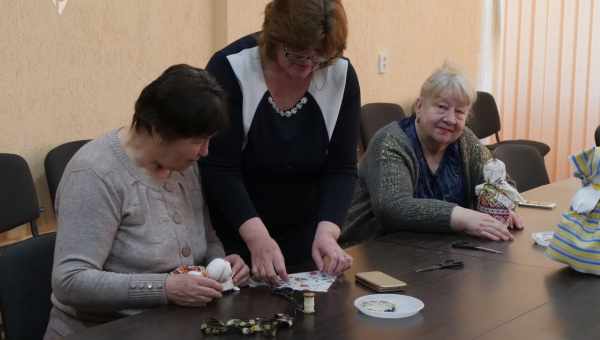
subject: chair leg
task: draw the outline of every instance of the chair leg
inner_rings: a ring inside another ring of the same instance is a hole
[[[498,132],[495,132],[496,143],[500,143],[500,140]]]
[[[38,227],[36,221],[31,221],[30,226],[31,224],[31,232],[33,236],[34,237],[38,237],[39,235]]]

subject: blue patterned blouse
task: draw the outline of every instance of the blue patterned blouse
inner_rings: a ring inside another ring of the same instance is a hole
[[[415,118],[414,115],[398,121],[400,126],[410,140],[418,161],[418,173],[414,196],[416,198],[425,198],[442,200],[459,204],[461,206],[466,207],[465,200],[466,197],[464,189],[464,172],[459,143],[455,142],[447,147],[442,160],[435,174],[430,169],[423,154],[422,147],[417,135],[415,124]]]

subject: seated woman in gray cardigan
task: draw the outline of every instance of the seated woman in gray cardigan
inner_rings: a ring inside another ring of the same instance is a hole
[[[207,72],[187,65],[176,65],[169,68],[157,79],[144,88],[136,103],[131,127],[116,129],[82,147],[67,165],[59,187],[56,203],[58,225],[52,283],[52,308],[45,339],[56,339],[94,325],[137,312],[141,309],[172,303],[187,306],[202,306],[221,296],[222,286],[217,281],[201,276],[168,274],[179,266],[205,264],[214,258],[222,257],[232,265],[234,283],[239,285],[248,279],[249,269],[238,255],[225,256],[223,248],[211,225],[200,185],[197,160],[207,154],[210,138],[227,124],[225,94]]]
[[[398,122],[393,122],[378,131],[371,141],[365,156],[359,166],[359,184],[344,229],[343,242],[356,242],[383,233],[404,230],[429,232],[454,231],[493,240],[513,240],[509,228],[522,229],[522,222],[516,214],[512,213],[509,225],[504,225],[490,215],[473,210],[476,205],[475,186],[483,182],[483,165],[491,156],[489,151],[465,125],[475,95],[464,76],[449,67],[445,66],[435,72],[425,81],[415,105],[415,114]]]

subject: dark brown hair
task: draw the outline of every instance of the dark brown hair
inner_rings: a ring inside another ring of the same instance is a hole
[[[313,48],[331,61],[341,55],[345,51],[348,32],[346,15],[341,0],[274,0],[266,5],[261,35],[259,41],[262,56],[272,60],[276,60],[277,44],[281,43],[291,48],[300,50]]]
[[[173,141],[177,139],[199,137],[208,137],[228,126],[227,107],[225,93],[213,77],[209,75],[207,71],[184,64],[170,66],[159,77],[144,88],[136,102],[131,127],[137,132],[157,133],[164,141]]]

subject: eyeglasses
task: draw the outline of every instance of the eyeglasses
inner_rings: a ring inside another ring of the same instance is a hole
[[[305,66],[311,64],[314,66],[321,66],[326,63],[328,59],[320,56],[314,55],[305,55],[293,52],[290,51],[287,47],[283,47],[283,51],[284,55],[289,62],[293,64]]]

